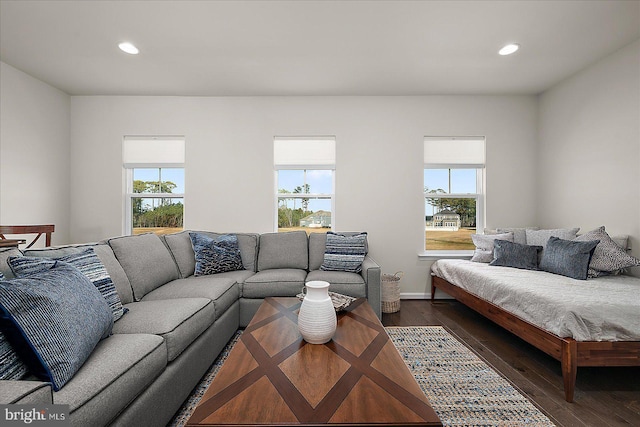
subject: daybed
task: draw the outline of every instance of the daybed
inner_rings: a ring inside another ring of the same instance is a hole
[[[0,272],[11,278],[15,264],[50,265],[44,272],[53,283],[54,270],[63,270],[54,287],[77,281],[78,292],[68,292],[53,302],[68,315],[57,319],[79,316],[84,310],[73,309],[75,302],[94,292],[97,299],[90,308],[105,317],[108,330],[97,335],[95,347],[88,348],[89,354],[72,376],[60,383],[45,381],[28,373],[14,378],[0,381],[0,404],[69,404],[71,424],[80,426],[125,425],[165,426],[239,327],[244,327],[265,296],[296,296],[307,279],[330,281],[332,289],[355,297],[366,296],[380,317],[380,267],[366,254],[361,272],[327,271],[320,269],[328,235],[323,232],[308,238],[305,232],[254,234],[234,234],[242,263],[237,270],[221,272],[206,271],[196,275],[196,256],[189,231],[159,237],[153,234],[118,237],[94,244],[29,250],[22,253],[16,249],[0,250]],[[46,288],[40,272],[32,276],[26,274],[21,282],[0,281],[0,299],[6,304],[8,292],[23,285]],[[223,243],[229,235],[209,232],[196,233]],[[67,256],[82,260],[98,257],[90,264],[69,266]],[[107,282],[111,285],[109,298],[118,297],[113,307],[99,286]],[[92,316],[84,316],[74,326],[81,329],[93,321]],[[0,335],[0,356],[5,357],[7,341]],[[73,343],[78,342],[77,329],[66,337]],[[33,257],[62,259],[66,262],[32,260]],[[92,274],[101,268],[104,272],[99,278]],[[7,322],[4,318],[2,332],[7,332]],[[44,322],[30,322],[41,329]],[[74,273],[73,281],[64,273]],[[12,269],[8,268],[7,259],[11,259]]]
[[[620,274],[579,280],[548,272],[492,265],[480,262],[451,260],[437,260],[432,266],[431,299],[434,300],[436,287],[561,362],[566,402],[573,402],[577,368],[585,366],[640,366],[640,278]]]

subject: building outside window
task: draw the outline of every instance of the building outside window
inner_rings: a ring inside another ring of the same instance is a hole
[[[183,230],[184,216],[185,172],[185,137],[141,137],[125,136],[123,143],[123,162],[125,174],[125,209],[123,230],[125,234],[139,234],[147,232],[153,232],[157,234],[167,234]]]
[[[282,231],[304,230],[308,233],[313,232],[325,232],[332,229],[334,222],[335,137],[274,137],[274,146],[275,192],[276,219],[275,230]]]
[[[484,229],[484,189],[485,137],[424,137],[424,159],[425,251],[473,250],[474,246],[471,237],[476,231]]]

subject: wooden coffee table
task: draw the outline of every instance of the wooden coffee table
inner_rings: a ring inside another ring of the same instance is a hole
[[[297,329],[297,317],[300,301],[295,298],[266,298],[202,398],[188,422],[188,426],[221,425],[225,426],[268,425],[343,425],[442,426],[441,422],[405,364],[366,299],[358,299],[346,311],[339,313],[337,330],[333,339],[324,345],[310,345],[303,340]]]

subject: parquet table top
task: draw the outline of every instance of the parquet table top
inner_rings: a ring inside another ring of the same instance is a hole
[[[338,328],[332,340],[322,345],[307,344],[298,333],[297,318],[300,302],[297,298],[267,298],[249,324],[188,421],[187,426],[306,425],[340,425],[441,426],[439,419],[387,335],[382,325],[365,299],[358,299],[345,311],[338,314]]]

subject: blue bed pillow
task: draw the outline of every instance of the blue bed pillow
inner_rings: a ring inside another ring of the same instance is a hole
[[[538,253],[542,250],[542,246],[534,246],[516,243],[504,240],[496,239],[494,242],[494,258],[489,265],[496,266],[503,266],[531,270],[538,270]]]
[[[331,232],[327,232],[324,258],[319,270],[328,271],[341,271],[357,273],[361,272],[363,263],[367,249],[367,233],[363,232],[352,235],[347,235]]]
[[[26,365],[20,359],[10,343],[9,343],[4,334],[0,330],[0,380],[18,380],[23,378],[28,372]],[[5,276],[0,271],[0,281],[4,280]]]
[[[194,276],[207,275],[231,271],[244,270],[238,242],[237,236],[233,234],[225,234],[214,238],[201,233],[190,232],[189,235],[191,239],[195,255],[195,265]]]
[[[113,318],[110,308],[101,294],[82,272],[68,263],[55,262],[48,269],[20,278],[10,280],[0,281],[0,328],[31,373],[44,380],[51,382],[55,391],[60,390],[73,376],[86,360],[100,340],[110,335],[113,324]]]
[[[548,272],[565,276],[581,280],[586,280],[588,274],[589,264],[595,249],[599,242],[598,240],[582,242],[566,240],[555,237],[550,237],[545,247],[540,264],[540,269]]]

